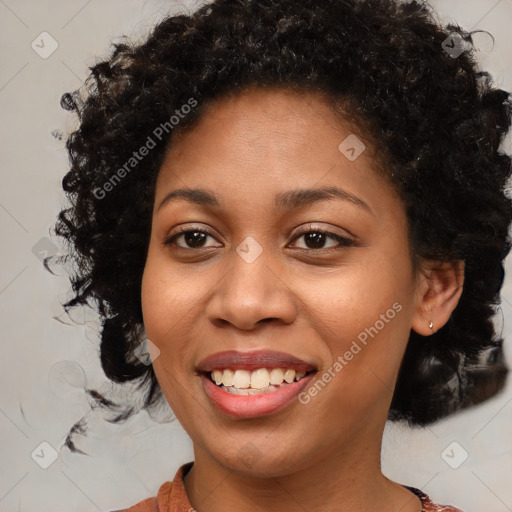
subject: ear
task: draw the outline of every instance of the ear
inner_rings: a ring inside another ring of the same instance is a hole
[[[428,336],[435,332],[445,325],[449,319],[459,300],[462,293],[464,280],[464,261],[444,262],[436,262],[430,261],[424,263],[419,271],[415,296],[415,307],[411,327],[415,332],[423,336]],[[433,327],[429,327],[432,321]]]

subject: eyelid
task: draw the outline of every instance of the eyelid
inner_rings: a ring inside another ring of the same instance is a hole
[[[211,237],[218,241],[218,235],[208,226],[204,224],[200,227],[192,225],[182,225],[177,228],[176,231],[169,235],[166,235],[163,242],[163,245],[166,246],[170,244],[175,241],[178,237],[186,233],[193,232],[201,232],[205,233]],[[184,248],[178,247],[179,250]],[[194,250],[192,249],[184,249],[187,250]]]
[[[324,234],[337,236],[351,240],[355,243],[358,239],[358,237],[354,235],[346,229],[342,229],[343,233],[338,233],[334,231],[335,227],[325,227],[318,223],[312,222],[300,227],[298,231],[294,235],[294,240],[297,235],[301,235],[305,233],[312,232],[316,231]]]

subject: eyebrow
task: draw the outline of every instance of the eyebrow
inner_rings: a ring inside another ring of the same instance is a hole
[[[360,198],[338,187],[319,187],[321,188],[303,189],[298,189],[276,194],[274,203],[276,209],[295,209],[311,205],[315,202],[323,200],[340,199],[351,203],[365,210],[374,215],[367,203]],[[221,208],[221,203],[214,193],[210,190],[198,188],[182,188],[169,192],[163,199],[158,206],[157,211],[174,200],[183,199],[191,203],[209,207]]]

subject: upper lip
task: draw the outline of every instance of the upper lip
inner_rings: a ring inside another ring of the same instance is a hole
[[[210,372],[214,370],[221,370],[229,368],[246,370],[250,371],[262,368],[288,368],[307,372],[316,370],[314,365],[287,353],[267,350],[260,350],[248,352],[241,352],[232,350],[216,353],[209,356],[202,360],[196,367],[197,372]]]

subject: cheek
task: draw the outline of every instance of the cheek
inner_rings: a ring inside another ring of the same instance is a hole
[[[158,274],[155,270],[149,258],[144,270],[141,287],[141,303],[143,318],[147,337],[155,342],[159,336],[155,335],[162,329],[165,317],[163,314],[163,302],[161,296],[163,288]]]
[[[181,277],[177,271],[170,268],[169,261],[150,248],[147,259],[141,283],[141,304],[147,337],[162,345],[168,337],[172,335],[172,331],[179,326],[179,319],[186,320],[186,313],[197,300],[197,294],[196,287],[190,285],[190,281]]]
[[[179,281],[172,280],[161,270],[166,267],[149,253],[142,279],[141,294],[141,302],[145,329],[147,337],[155,344],[159,351],[159,355],[153,361],[153,367],[156,377],[164,395],[173,411],[181,418],[186,417],[183,397],[188,394],[179,392],[183,387],[183,378],[187,370],[183,368],[183,361],[190,360],[190,346],[182,334],[188,330],[186,313],[190,306],[186,296],[187,290]]]
[[[212,284],[204,277],[194,280],[191,276],[172,267],[166,255],[150,249],[143,274],[141,286],[141,302],[144,324],[147,337],[156,345],[160,352],[159,356],[153,363],[158,380],[162,385],[161,377],[165,381],[174,377],[181,378],[185,375],[189,375],[193,370],[192,363],[195,359],[196,344],[191,342],[192,333],[197,333],[201,330],[198,320],[197,313],[204,306],[202,302]],[[164,374],[169,372],[173,374],[168,377]]]
[[[179,323],[179,319],[184,316],[182,294],[177,283],[170,283],[170,281],[161,270],[162,266],[149,255],[143,275],[141,289],[141,304],[146,335],[158,348],[160,352],[158,359],[153,363],[156,372],[162,361],[166,361],[165,368],[176,358],[172,356],[180,351],[176,337],[176,327]],[[161,376],[157,374],[159,382]]]
[[[411,310],[411,281],[410,262],[397,253],[392,257],[381,252],[368,258],[329,281],[325,281],[315,299],[318,315],[324,325],[332,360],[340,363],[337,367],[339,371],[343,370],[350,382],[361,378],[362,372],[368,377],[391,383],[397,371],[410,334]]]
[[[302,403],[312,402],[313,410],[327,410],[332,424],[340,425],[340,413],[343,417],[349,410],[353,421],[348,421],[347,428],[352,428],[361,421],[373,422],[372,418],[385,416],[391,399],[400,365],[410,331],[408,320],[409,311],[403,300],[393,293],[378,295],[375,290],[372,295],[362,294],[349,300],[345,298],[331,301],[324,297],[324,305],[329,303],[329,308],[323,310],[322,323],[329,328],[323,330],[323,340],[330,353],[324,359],[325,365],[305,392],[301,397]]]
[[[374,289],[373,296],[363,295],[356,297],[352,296],[351,301],[330,301],[331,305],[329,309],[324,309],[323,316],[324,324],[329,326],[327,333],[331,355],[334,361],[341,355],[341,363],[345,366],[359,367],[378,364],[384,371],[387,367],[392,371],[400,358],[408,338],[409,329],[407,308],[403,304],[403,299],[393,294],[386,294],[379,297]]]

